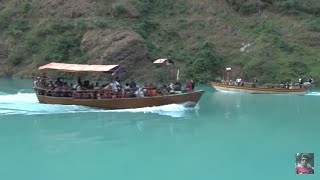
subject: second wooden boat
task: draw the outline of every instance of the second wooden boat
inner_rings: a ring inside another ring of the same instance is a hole
[[[256,87],[232,85],[222,83],[212,82],[211,84],[213,88],[214,88],[218,91],[232,92],[249,93],[254,94],[294,94],[303,95],[307,93],[307,89],[305,88],[291,88],[293,89],[270,87]]]

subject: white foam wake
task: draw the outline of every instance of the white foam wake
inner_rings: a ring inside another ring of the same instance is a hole
[[[239,94],[239,92],[231,91],[221,90],[216,92],[220,93],[224,93],[235,94]]]
[[[0,95],[0,115],[22,114],[26,115],[43,114],[53,114],[70,113],[93,112],[117,112],[122,113],[120,112],[141,113],[154,113],[162,115],[167,115],[173,117],[183,117],[187,111],[193,110],[197,109],[197,105],[195,108],[189,108],[182,104],[174,104],[154,107],[150,107],[133,109],[111,110],[106,110],[74,105],[63,105],[43,104],[39,103],[37,98],[34,93],[20,93],[15,94],[8,94]]]
[[[312,96],[320,96],[320,92],[310,92],[312,93],[308,93],[305,95]]]
[[[143,113],[156,113],[162,115],[167,115],[173,117],[183,117],[187,111],[196,110],[200,108],[197,106],[193,108],[190,108],[183,104],[171,104],[169,105],[157,106],[153,107],[149,107],[133,109],[110,110],[110,111],[117,112],[122,112]]]

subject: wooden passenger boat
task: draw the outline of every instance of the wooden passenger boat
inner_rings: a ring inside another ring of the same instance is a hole
[[[52,96],[49,91],[54,92],[53,90],[49,90],[45,88],[36,86],[34,88],[38,99],[40,103],[51,104],[74,105],[79,105],[107,109],[120,109],[139,108],[172,104],[186,104],[189,106],[194,106],[197,104],[204,92],[200,90],[196,91],[182,93],[178,93],[160,96],[146,96],[141,98],[133,97],[120,97],[114,96],[106,98],[98,98],[99,90],[93,90],[89,93],[95,94],[90,98],[81,98],[71,95],[77,92],[76,90],[60,91],[61,95],[56,96]],[[125,69],[118,65],[84,65],[76,64],[54,63],[49,63],[49,64],[39,67],[39,70],[50,69],[59,70],[67,72],[103,72],[110,73],[121,72],[119,71],[125,72]],[[69,94],[67,97],[61,94],[65,94]]]
[[[217,91],[226,92],[238,92],[242,93],[261,94],[294,94],[303,95],[307,93],[307,89],[305,88],[295,88],[289,89],[285,88],[269,87],[264,87],[256,86],[258,87],[246,86],[242,86],[225,84],[223,83],[211,82],[212,87],[216,89]]]
[[[58,97],[48,96],[37,94],[37,97],[40,103],[51,104],[74,105],[78,105],[87,106],[106,109],[120,109],[141,108],[145,107],[158,106],[172,104],[185,104],[189,106],[195,106],[200,99],[204,92],[205,91],[193,91],[193,92],[174,94],[167,95],[161,96],[155,96],[139,98],[133,97],[135,98],[125,98],[91,99],[77,99],[73,97]]]

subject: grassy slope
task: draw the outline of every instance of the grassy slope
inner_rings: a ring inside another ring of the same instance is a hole
[[[139,20],[115,17],[110,10],[114,0],[95,0],[93,11],[86,18],[71,18],[62,21],[59,13],[52,14],[46,19],[39,19],[37,13],[46,5],[40,1],[13,0],[11,1],[2,1],[9,6],[0,11],[0,24],[6,24],[6,16],[15,17],[9,24],[0,26],[0,37],[10,43],[13,48],[8,57],[3,62],[9,74],[12,68],[14,73],[24,74],[22,67],[32,64],[32,68],[45,61],[49,62],[54,59],[71,62],[85,62],[85,55],[80,53],[79,46],[82,34],[89,28],[103,28],[107,26],[123,26],[131,28],[143,36],[150,55],[150,61],[160,57],[171,57],[176,61],[184,77],[192,77],[199,81],[206,82],[220,76],[224,67],[229,66],[233,67],[235,76],[240,76],[249,81],[255,76],[260,81],[270,81],[274,82],[287,81],[303,76],[307,78],[311,75],[316,79],[320,79],[320,53],[318,49],[320,45],[320,24],[318,14],[309,12],[304,8],[293,8],[281,9],[279,4],[270,5],[259,12],[253,12],[247,13],[236,11],[234,7],[222,0],[178,0],[174,1],[168,0],[133,0],[140,13]],[[246,52],[239,52],[243,44],[251,43],[251,47]],[[319,1],[308,0],[316,7],[320,7]],[[280,2],[292,2],[295,0],[284,0]]]
[[[184,58],[181,62],[191,61],[197,58],[196,52],[203,42],[210,41],[214,43],[215,47],[215,52],[224,58],[226,66],[237,67],[234,76],[238,75],[249,80],[254,77],[258,77],[261,81],[271,81],[275,82],[284,81],[289,81],[293,78],[296,79],[301,76],[308,78],[310,75],[319,79],[320,77],[319,70],[320,66],[319,59],[319,32],[311,29],[309,24],[316,16],[304,13],[303,12],[298,15],[291,15],[281,12],[273,7],[266,9],[259,13],[255,13],[250,15],[245,15],[235,11],[231,6],[223,1],[205,1],[199,2],[192,0],[186,1],[156,1],[151,13],[149,19],[160,26],[149,34],[156,47],[161,47],[160,51],[165,55],[170,56],[177,59]],[[251,43],[252,45],[248,52],[240,52],[243,43]],[[215,71],[219,70],[211,67]]]

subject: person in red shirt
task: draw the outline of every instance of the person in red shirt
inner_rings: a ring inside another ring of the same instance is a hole
[[[307,166],[309,158],[304,153],[301,157],[300,162],[301,162],[301,166],[300,167],[296,167],[296,174],[314,174],[314,170],[311,168]]]
[[[193,91],[194,89],[194,83],[192,79],[185,85],[187,86],[183,89],[186,91]]]

